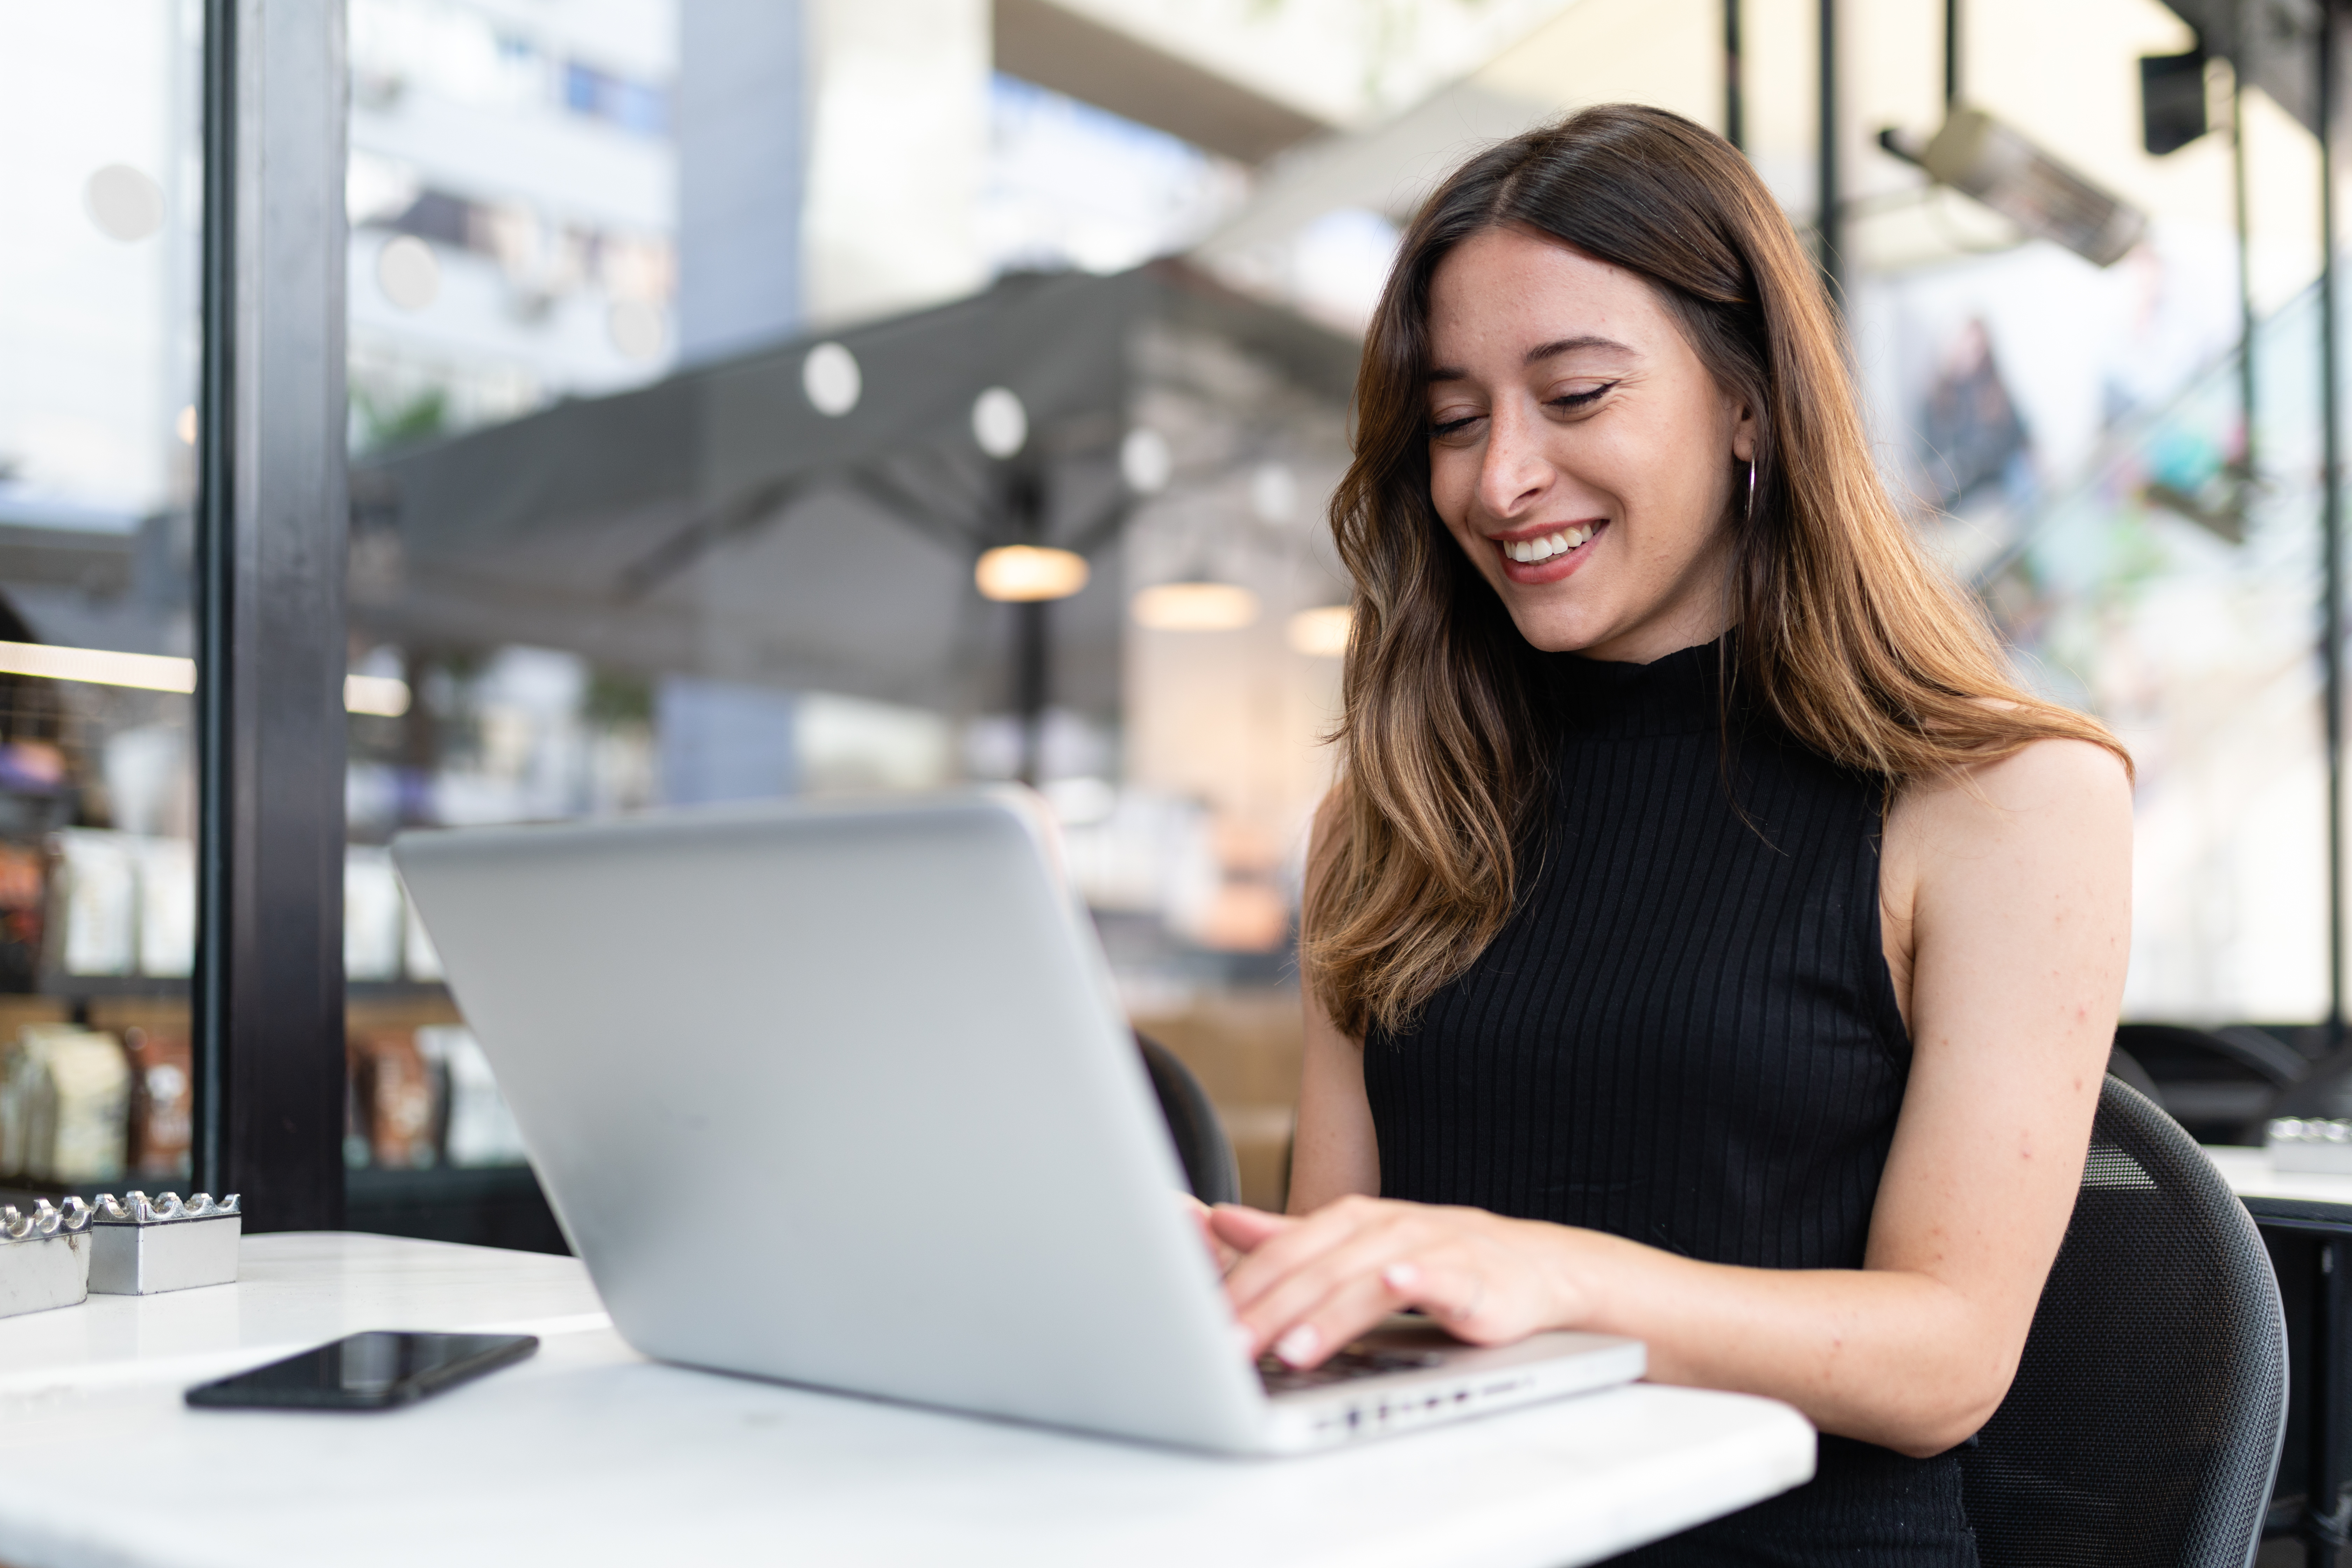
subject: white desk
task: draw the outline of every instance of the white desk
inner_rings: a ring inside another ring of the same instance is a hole
[[[247,1238],[240,1284],[147,1298],[94,1298],[82,1306],[0,1321],[0,1561],[14,1568],[397,1565],[680,1563],[1142,1565],[1554,1568],[1604,1557],[1776,1493],[1811,1476],[1814,1434],[1793,1410],[1760,1398],[1640,1385],[1301,1459],[1229,1461],[936,1414],[649,1363],[618,1340],[575,1260],[367,1236],[310,1233]],[[544,1341],[533,1359],[405,1410],[371,1414],[189,1411],[184,1387],[364,1328],[530,1331]]]
[[[2352,1205],[2352,1174],[2275,1171],[2268,1150],[2260,1147],[2205,1146],[2205,1151],[2231,1189],[2240,1198],[2272,1198]]]

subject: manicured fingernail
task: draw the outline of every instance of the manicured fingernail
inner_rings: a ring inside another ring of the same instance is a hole
[[[1319,1344],[1319,1332],[1310,1324],[1299,1324],[1285,1333],[1277,1342],[1276,1348],[1276,1354],[1286,1363],[1295,1367],[1302,1364],[1313,1357]]]
[[[1400,1262],[1390,1265],[1383,1269],[1382,1276],[1384,1282],[1393,1289],[1404,1289],[1418,1282],[1420,1277],[1417,1267],[1409,1263]]]

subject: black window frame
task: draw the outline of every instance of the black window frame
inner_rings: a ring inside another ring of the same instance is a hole
[[[345,1092],[341,896],[344,829],[345,291],[345,6],[334,0],[205,0],[203,53],[204,159],[197,500],[194,536],[197,639],[198,940],[192,997],[194,1071],[194,1185],[244,1195],[248,1230],[336,1229],[343,1220],[342,1129]]]

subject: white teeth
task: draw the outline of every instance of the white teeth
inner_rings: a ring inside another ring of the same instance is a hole
[[[1504,549],[1509,558],[1523,564],[1536,563],[1567,552],[1580,546],[1591,539],[1594,531],[1581,528],[1572,528],[1554,534],[1529,540],[1505,542]]]

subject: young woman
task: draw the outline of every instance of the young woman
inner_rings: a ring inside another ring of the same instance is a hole
[[[1644,1561],[1974,1564],[1953,1454],[2002,1400],[2077,1190],[2126,963],[2130,804],[2127,759],[2103,728],[2018,689],[1972,607],[1921,555],[1876,475],[1832,308],[1790,226],[1747,162],[1711,132],[1660,110],[1597,108],[1480,153],[1437,190],[1410,230],[1365,345],[1356,457],[1331,514],[1356,589],[1338,784],[1316,826],[1302,944],[1308,1033],[1289,1217],[1224,1208],[1209,1223],[1239,1258],[1228,1290],[1256,1349],[1311,1366],[1392,1310],[1418,1307],[1478,1343],[1561,1327],[1622,1332],[1648,1342],[1652,1379],[1772,1395],[1801,1408],[1824,1433],[1812,1484],[1646,1552]]]

